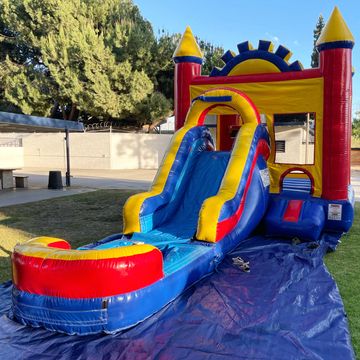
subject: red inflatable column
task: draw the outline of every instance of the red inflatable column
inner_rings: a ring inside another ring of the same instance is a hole
[[[190,89],[190,84],[194,78],[201,75],[201,67],[203,59],[201,51],[191,31],[190,27],[187,27],[185,32],[177,48],[174,53],[173,58],[175,65],[174,94],[175,118],[175,130],[177,130],[183,126],[191,102]]]
[[[350,183],[350,161],[351,143],[352,79],[352,50],[354,43],[354,39],[344,20],[343,19],[339,10],[335,8],[330,18],[322,32],[317,44],[318,51],[320,52],[320,66],[324,79],[323,150],[322,197],[329,200],[342,200],[348,198],[348,187]]]

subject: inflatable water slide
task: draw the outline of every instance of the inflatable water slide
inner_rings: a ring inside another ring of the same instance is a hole
[[[175,134],[150,191],[138,194],[129,199],[124,208],[125,235],[115,235],[100,242],[77,250],[71,250],[69,244],[64,240],[48,238],[38,238],[16,248],[13,255],[13,268],[16,300],[13,310],[15,316],[28,324],[71,333],[113,332],[134,325],[157,311],[180,294],[189,286],[211,272],[227,253],[254,230],[266,211],[269,193],[269,182],[266,163],[269,153],[269,139],[265,127],[260,124],[259,115],[247,97],[240,93],[221,89],[210,91],[193,102],[184,127]],[[230,106],[240,111],[244,122],[231,152],[215,152],[212,138],[208,129],[203,124],[206,112],[215,107]]]
[[[190,286],[214,271],[223,258],[243,241],[251,241],[255,231],[259,232],[265,242],[277,237],[287,241],[314,242],[315,249],[326,234],[336,234],[336,240],[352,226],[354,212],[354,194],[350,182],[351,87],[352,75],[351,55],[354,39],[339,11],[336,7],[317,43],[320,59],[319,69],[304,69],[299,61],[290,62],[291,52],[280,44],[276,50],[270,41],[260,39],[257,50],[247,41],[238,44],[238,55],[229,50],[222,57],[224,68],[214,68],[209,76],[201,76],[202,53],[190,29],[186,30],[174,55],[175,69],[175,114],[176,130],[149,191],[131,196],[126,203],[123,211],[124,225],[123,232],[74,250],[67,241],[49,237],[36,238],[15,247],[12,256],[13,285],[11,317],[23,324],[71,334],[111,333],[133,326],[154,314],[185,291]],[[215,141],[210,133],[209,116],[216,120]]]

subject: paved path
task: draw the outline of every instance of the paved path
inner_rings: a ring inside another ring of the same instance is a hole
[[[21,204],[38,201],[45,200],[53,198],[66,196],[78,194],[96,190],[94,189],[73,189],[53,190],[34,188],[30,188],[28,189],[16,189],[2,190],[0,193],[0,208],[7,206]]]
[[[83,188],[100,189],[147,189],[150,185],[156,173],[156,170],[93,170],[72,170],[71,187],[74,188],[79,187]],[[16,174],[24,174],[29,176],[29,185],[33,188],[47,188],[49,172],[42,169],[32,168],[27,168],[21,170],[15,171]],[[65,186],[65,175],[66,171],[62,169],[63,183]]]
[[[72,173],[71,188],[60,190],[47,190],[48,178],[48,171],[36,168],[26,168],[15,172],[19,174],[24,174],[29,176],[29,189],[24,189],[4,190],[0,192],[0,207],[42,200],[58,197],[72,195],[96,190],[97,189],[129,189],[144,190],[148,189],[156,173],[156,170],[74,170]],[[360,168],[355,168],[352,172],[351,180],[356,194],[356,201],[360,201]],[[63,177],[64,176],[66,171],[62,170]],[[63,178],[63,184],[65,184],[65,179]]]
[[[351,175],[351,182],[355,192],[355,199],[356,201],[360,201],[360,170],[352,170]]]
[[[99,189],[125,189],[146,190],[149,188],[157,170],[74,170],[72,174],[71,183],[71,188],[65,188],[62,190],[47,190],[48,180],[48,172],[41,169],[31,168],[27,168],[15,172],[15,173],[29,176],[29,189],[23,189],[4,190],[0,192],[0,207],[37,201],[58,197],[72,195],[92,191]],[[65,176],[65,171],[62,169],[62,175]],[[63,183],[65,186],[65,180],[63,176]]]

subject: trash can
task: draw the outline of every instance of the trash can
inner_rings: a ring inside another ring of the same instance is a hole
[[[62,178],[62,176],[61,171],[49,171],[49,178],[48,185],[48,189],[63,189]]]

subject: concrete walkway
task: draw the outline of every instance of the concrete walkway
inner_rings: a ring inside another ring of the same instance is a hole
[[[107,189],[147,189],[150,185],[156,173],[156,170],[94,170],[90,169],[88,170],[73,170],[71,173],[71,187],[74,188]],[[33,168],[27,168],[13,172],[16,174],[29,175],[29,186],[32,188],[47,188],[49,171],[43,169]],[[65,175],[66,171],[60,169],[63,176],[63,185],[65,185]]]
[[[42,169],[32,168],[26,168],[15,172],[17,174],[28,175],[29,189],[23,189],[4,190],[0,191],[0,207],[8,206],[59,197],[77,194],[92,191],[99,189],[123,189],[146,190],[148,189],[156,173],[156,170],[75,170],[72,172],[71,187],[67,188],[64,186],[63,190],[47,190],[48,180],[48,172]],[[62,169],[63,182],[65,186],[65,171]]]
[[[66,196],[78,194],[91,191],[95,191],[97,189],[74,189],[52,190],[35,188],[31,188],[27,189],[12,189],[4,190],[0,191],[0,208],[2,207],[33,202],[38,201],[45,200],[53,198]]]
[[[156,170],[76,170],[72,171],[71,188],[65,188],[62,190],[47,190],[48,180],[48,172],[43,169],[33,168],[26,168],[15,172],[15,173],[29,176],[29,189],[23,189],[4,190],[0,191],[0,207],[37,201],[44,200],[57,197],[66,196],[92,191],[99,189],[123,189],[146,190],[148,189],[156,173]],[[356,201],[360,201],[360,167],[352,170],[351,180],[356,194]],[[65,171],[61,169],[63,177],[63,183],[65,186]]]
[[[352,169],[351,174],[351,183],[354,189],[355,193],[355,199],[356,201],[360,201],[360,170],[356,170]]]

